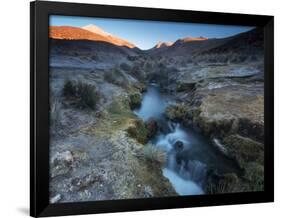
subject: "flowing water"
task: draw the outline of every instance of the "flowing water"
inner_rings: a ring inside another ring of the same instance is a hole
[[[169,121],[165,118],[164,113],[166,106],[174,102],[173,97],[160,92],[157,85],[150,85],[145,93],[144,93],[141,107],[137,110],[134,111],[139,117],[145,121],[151,118],[157,120],[159,127],[158,133],[151,141],[152,144],[164,150],[167,154],[167,163],[162,169],[164,177],[168,178],[171,183],[179,195],[197,195],[204,194],[203,187],[206,180],[208,169],[212,169],[220,173],[234,172],[237,170],[232,162],[217,152],[212,146],[209,140],[204,137],[190,127],[183,127],[180,123],[176,123]],[[180,143],[180,147],[174,146]]]

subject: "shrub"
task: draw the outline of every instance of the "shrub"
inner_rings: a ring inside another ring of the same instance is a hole
[[[90,107],[88,108],[95,109],[96,105],[99,100],[99,94],[96,90],[96,87],[93,85],[87,84],[80,81],[77,83],[70,81],[66,81],[64,85],[63,93],[66,98],[71,98],[78,107],[83,108]]]
[[[128,55],[127,58],[129,61],[135,61],[137,58],[137,56],[132,56]]]
[[[138,142],[143,144],[147,143],[148,139],[148,131],[145,125],[142,121],[143,120],[134,120],[132,124],[127,130],[127,132],[130,137],[135,138]]]
[[[123,63],[120,64],[120,68],[125,71],[129,71],[131,68],[129,64],[128,66],[128,64],[123,62]]]
[[[121,71],[117,68],[114,68],[110,71],[105,72],[104,76],[104,80],[110,83],[120,86],[126,86],[127,84],[127,80]]]
[[[175,104],[173,105],[168,105],[165,111],[165,114],[168,119],[175,121],[179,121],[183,122],[187,121],[188,117],[188,112],[187,107],[183,104]]]
[[[239,180],[236,174],[234,173],[226,173],[215,183],[208,184],[206,188],[208,194],[214,194],[227,193],[240,192],[244,190],[246,188],[241,184],[240,184]]]
[[[146,161],[147,161],[151,164],[157,163],[156,164],[164,165],[166,162],[166,155],[165,151],[164,151],[160,149],[155,146],[149,144],[143,148],[143,155]]]
[[[76,91],[75,88],[76,90],[75,86],[72,81],[68,80],[67,80],[64,85],[63,92],[63,93],[65,97],[71,97],[75,95]]]
[[[104,76],[104,80],[110,83],[114,83],[114,76],[112,72],[110,71],[109,71],[105,73]]]
[[[95,109],[97,103],[99,99],[99,95],[97,91],[96,90],[95,86],[87,84],[80,82],[79,82],[77,86],[77,90],[76,95],[79,100],[79,106],[83,108],[88,107],[92,109]]]
[[[130,105],[131,109],[133,109],[137,108],[141,106],[142,97],[140,93],[134,93],[130,95],[129,98]]]

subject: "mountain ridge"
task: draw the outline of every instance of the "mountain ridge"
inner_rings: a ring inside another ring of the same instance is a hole
[[[137,47],[133,44],[129,42],[118,37],[112,35],[106,32],[99,28],[97,32],[94,32],[92,27],[92,31],[89,30],[84,28],[69,26],[50,26],[49,29],[49,38],[55,39],[68,40],[81,40],[98,41],[110,43],[119,46],[125,46],[132,49]]]

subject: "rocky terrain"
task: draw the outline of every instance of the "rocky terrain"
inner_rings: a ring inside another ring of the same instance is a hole
[[[211,168],[202,187],[207,194],[263,190],[264,120],[264,106],[263,45],[263,30],[257,29],[223,39],[209,39],[202,37],[180,39],[172,43],[160,43],[150,50],[142,51],[129,42],[107,33],[93,26],[83,28],[65,27],[50,27],[50,112],[51,118],[50,139],[50,178],[51,203],[66,202],[155,197],[173,196],[178,194],[169,180],[163,175],[162,168],[166,161],[164,152],[150,145],[150,140],[159,130],[160,123],[152,119],[146,122],[138,117],[134,111],[141,106],[143,94],[149,83],[155,83],[159,85],[163,93],[173,96],[174,100],[165,108],[166,119],[194,129],[209,140],[214,150],[222,155],[238,167],[238,171],[222,174]]]

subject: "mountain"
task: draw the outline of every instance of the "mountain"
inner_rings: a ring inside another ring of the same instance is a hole
[[[51,66],[69,66],[95,69],[93,68],[107,68],[110,66],[118,65],[122,62],[126,62],[128,57],[139,55],[140,50],[124,40],[115,37],[99,28],[91,28],[91,31],[87,30],[83,28],[67,26],[51,26],[49,29],[50,46]]]
[[[168,47],[173,45],[173,42],[158,42],[153,48],[159,49],[158,48]]]
[[[49,37],[53,39],[75,40],[88,40],[99,41],[103,41],[107,42],[107,38],[101,35],[97,34],[91,32],[77,27],[67,26],[50,26],[49,29]]]
[[[137,47],[133,44],[123,39],[106,32],[98,26],[91,24],[83,27],[81,28],[84,29],[96,34],[98,34],[104,36],[110,42],[116,45],[121,46],[126,46],[130,48],[134,48]]]
[[[107,37],[107,36],[112,35],[108,33],[104,31],[104,30],[97,26],[92,24],[88,25],[87,25],[81,28],[97,34]]]
[[[249,31],[235,35],[231,37],[228,37],[228,40],[223,44],[215,48],[209,50],[204,53],[214,53],[237,52],[241,53],[246,52],[250,52],[248,51],[255,52],[262,51],[263,49],[263,29],[261,28],[256,28]]]
[[[170,46],[156,46],[149,50],[147,50],[147,54],[157,57],[157,56],[172,57],[181,57],[187,59],[194,57],[199,57],[206,58],[206,55],[221,55],[220,59],[227,54],[230,56],[234,53],[241,56],[245,56],[247,55],[252,56],[256,56],[260,55],[263,50],[263,32],[261,28],[255,28],[255,29],[229,37],[223,38],[215,38],[209,39],[204,37],[200,37],[196,38],[190,37],[183,38],[176,41]]]
[[[107,33],[100,28],[93,25],[92,25],[87,26],[82,28],[69,26],[50,26],[49,29],[49,37],[53,39],[75,40],[85,40],[96,41],[105,42],[119,46],[124,46],[130,48],[136,48],[136,46],[131,43],[127,41]]]
[[[154,56],[189,56],[196,52],[207,50],[214,48],[221,45],[222,44],[227,40],[223,39],[209,39],[201,37],[197,38],[192,38],[188,37],[186,38],[180,39],[175,41],[174,43],[169,46],[157,46],[157,45],[151,49],[146,51],[148,54]]]

